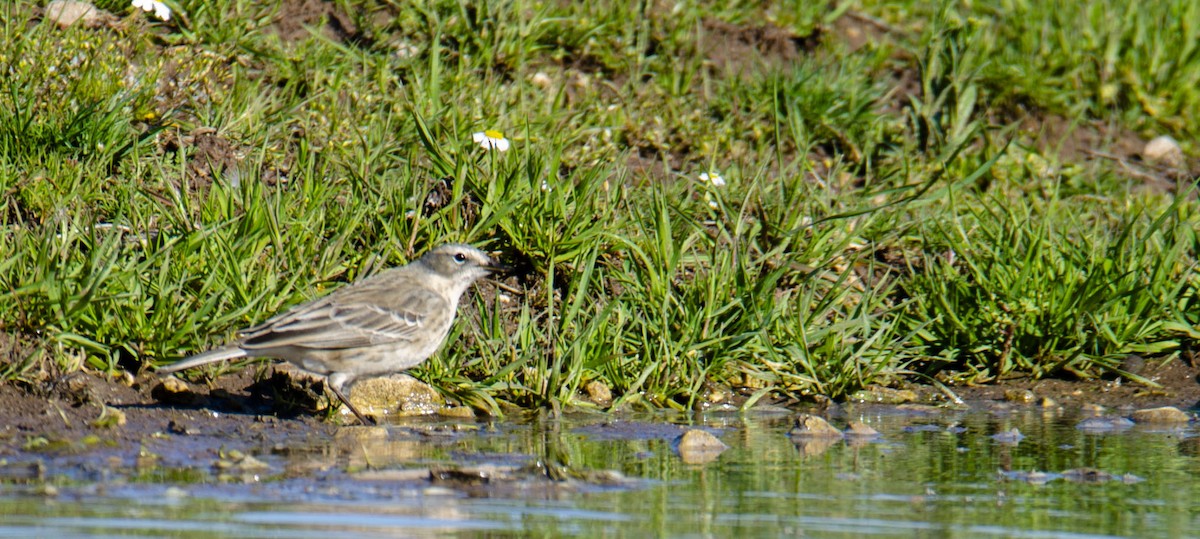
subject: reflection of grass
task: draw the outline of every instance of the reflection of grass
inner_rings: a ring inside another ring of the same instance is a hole
[[[476,296],[477,313],[456,326],[454,343],[417,373],[474,406],[572,404],[583,385],[597,379],[613,389],[617,404],[690,408],[708,385],[733,386],[750,395],[843,395],[877,379],[949,369],[979,381],[1012,372],[1098,374],[1129,353],[1162,357],[1195,343],[1197,318],[1196,203],[1131,189],[1120,168],[1043,152],[1036,133],[996,125],[1026,110],[1051,111],[1057,121],[1196,137],[1200,64],[1194,27],[1163,33],[1157,24],[1191,3],[1154,3],[1108,15],[1084,6],[920,10],[868,5],[852,17],[809,2],[759,12],[760,7],[681,7],[669,16],[645,16],[623,1],[607,6],[357,2],[340,23],[352,36],[337,41],[323,33],[285,44],[269,25],[278,12],[251,1],[179,2],[179,16],[164,25],[110,3],[123,18],[109,28],[57,30],[48,23],[29,26],[33,2],[10,3],[2,9],[0,92],[0,323],[6,332],[3,377],[31,379],[56,370],[134,371],[200,350],[277,311],[388,265],[403,263],[441,241],[466,241],[505,251],[527,293],[506,304]],[[822,45],[784,54],[727,32],[770,20],[801,37],[822,26]],[[747,47],[742,69],[714,65],[706,57],[714,45]],[[513,143],[509,152],[487,152],[469,138],[484,129],[502,129]],[[841,26],[865,20],[872,39],[853,51]],[[201,147],[199,127],[211,129],[229,148],[223,155]],[[699,181],[698,173],[712,170],[729,180],[723,187]]]

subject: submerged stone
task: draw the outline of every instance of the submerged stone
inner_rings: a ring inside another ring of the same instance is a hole
[[[1015,427],[1007,431],[992,435],[992,439],[999,443],[1006,444],[1016,444],[1025,438],[1016,427]]]
[[[1068,481],[1087,483],[1094,483],[1105,482],[1114,479],[1114,476],[1110,473],[1092,468],[1077,468],[1064,471],[1062,474]]]
[[[706,431],[698,429],[692,429],[687,431],[674,440],[673,445],[683,461],[688,464],[701,464],[714,461],[729,447],[714,435]]]
[[[1137,423],[1150,423],[1155,424],[1178,423],[1187,423],[1192,419],[1189,415],[1175,407],[1168,406],[1158,408],[1135,410],[1131,415],[1132,420]]]
[[[794,438],[830,438],[839,439],[843,437],[843,433],[839,430],[831,425],[823,418],[809,414],[803,414],[796,419],[794,427],[787,433]]]
[[[868,425],[859,421],[850,421],[844,435],[848,437],[852,436],[854,437],[865,438],[881,436],[879,432]]]
[[[1085,431],[1098,433],[1118,431],[1130,428],[1135,424],[1131,421],[1123,417],[1115,416],[1099,416],[1085,419],[1076,424],[1077,429]]]

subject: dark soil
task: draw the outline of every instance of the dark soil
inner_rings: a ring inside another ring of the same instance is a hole
[[[1200,371],[1194,362],[1177,359],[1162,360],[1158,359],[1146,360],[1132,356],[1123,367],[1132,373],[1158,385],[1158,387],[1134,382],[1120,378],[1078,381],[1059,379],[1034,380],[1030,378],[1008,379],[999,384],[951,388],[955,393],[968,402],[995,402],[1004,401],[1021,404],[1013,399],[1014,391],[1028,391],[1032,393],[1032,405],[1045,396],[1068,408],[1076,408],[1087,405],[1099,405],[1122,412],[1132,409],[1173,406],[1184,410],[1200,406]]]

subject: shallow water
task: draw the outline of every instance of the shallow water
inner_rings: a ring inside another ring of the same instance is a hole
[[[413,536],[482,535],[731,537],[789,536],[844,537],[1200,537],[1200,440],[1194,427],[1078,429],[1079,417],[1032,409],[927,413],[860,406],[830,420],[841,427],[847,419],[862,420],[883,434],[877,440],[795,442],[788,436],[794,413],[710,413],[690,418],[585,416],[486,423],[416,420],[379,430],[347,429],[334,441],[265,442],[246,462],[228,454],[188,463],[163,462],[131,471],[108,473],[87,467],[50,473],[45,480],[0,482],[0,536],[231,536],[246,537]],[[687,425],[707,429],[731,447],[707,463],[685,463],[670,443]],[[1003,443],[993,436],[1017,428],[1024,437],[1016,443]],[[171,440],[146,442],[148,451]]]

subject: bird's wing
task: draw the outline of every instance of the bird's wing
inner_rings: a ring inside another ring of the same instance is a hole
[[[288,347],[331,349],[346,349],[414,340],[420,336],[419,332],[453,309],[443,297],[422,287],[392,287],[348,287],[325,297],[283,313],[245,332],[242,347],[249,350]]]

